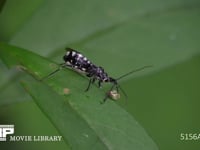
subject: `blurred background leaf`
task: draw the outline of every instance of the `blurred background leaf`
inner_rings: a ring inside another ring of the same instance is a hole
[[[76,47],[95,63],[104,67],[112,77],[117,77],[132,69],[146,65],[153,65],[154,67],[136,74],[125,79],[121,82],[129,97],[128,106],[123,106],[141,123],[156,142],[161,149],[196,149],[200,146],[199,142],[193,141],[180,141],[179,137],[181,132],[198,132],[200,123],[198,115],[200,110],[196,108],[199,104],[200,95],[198,91],[200,79],[199,80],[200,68],[199,56],[200,22],[199,18],[200,12],[200,2],[197,0],[171,0],[167,1],[153,0],[149,1],[145,0],[140,0],[95,1],[89,0],[85,1],[59,0],[61,1],[45,0],[37,0],[33,1],[19,0],[10,0],[5,2],[1,11],[0,18],[0,38],[1,40],[36,52],[43,56],[47,56],[60,63],[66,46]],[[1,79],[0,84],[1,91],[0,98],[0,103],[4,110],[16,110],[25,103],[16,104],[17,102],[26,101],[26,107],[20,107],[20,112],[27,112],[34,105],[29,96],[25,94],[18,81],[24,77],[15,70],[8,71],[1,61],[0,74]],[[21,118],[27,119],[25,116],[15,113],[17,120]],[[14,103],[16,107],[9,105]],[[157,119],[152,121],[151,118]]]

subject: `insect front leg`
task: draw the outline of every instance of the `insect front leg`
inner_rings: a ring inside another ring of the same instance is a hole
[[[119,89],[118,85],[115,85],[117,92],[118,93],[119,93]]]
[[[103,100],[104,101],[100,103],[102,104],[105,103],[108,98],[111,97],[112,99],[111,94],[113,91],[113,89],[116,89],[117,93],[118,96],[119,94],[119,88],[120,88],[118,83],[117,82],[113,82],[113,84],[109,91],[107,92]],[[123,92],[124,92],[124,91],[123,90]]]
[[[109,92],[113,90],[113,89],[116,85],[117,84],[113,84],[109,91],[107,92],[103,100],[104,101],[100,103],[102,104],[106,102],[106,101],[109,97]]]

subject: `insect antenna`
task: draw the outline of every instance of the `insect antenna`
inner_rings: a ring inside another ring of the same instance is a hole
[[[59,71],[65,67],[67,65],[64,63],[60,64],[59,63],[59,68],[58,68],[54,71],[49,74],[41,79],[41,81],[42,81],[52,76]]]
[[[149,65],[148,66],[144,66],[140,68],[136,69],[133,70],[117,78],[116,81],[117,81],[131,74],[142,70],[153,66]],[[118,88],[119,88],[125,97],[126,101],[128,98],[128,97],[126,93],[123,89],[118,83],[117,85],[115,84],[111,87],[111,91],[110,89],[111,92],[116,85],[116,88],[118,93]]]
[[[150,65],[148,66],[144,66],[140,68],[136,69],[133,70],[121,76],[116,79],[117,81],[131,74],[142,70],[153,66]]]
[[[126,93],[120,85],[118,85],[119,88],[122,92],[125,97],[126,101],[128,98],[128,97]]]

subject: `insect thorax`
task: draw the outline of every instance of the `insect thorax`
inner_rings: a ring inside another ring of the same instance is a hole
[[[111,82],[114,80],[112,78],[108,76],[108,75],[104,70],[102,67],[98,67],[94,65],[92,65],[89,69],[87,73],[89,73],[87,75],[88,77],[92,77],[102,82]]]

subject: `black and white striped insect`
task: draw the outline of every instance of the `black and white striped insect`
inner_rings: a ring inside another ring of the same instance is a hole
[[[86,74],[87,77],[89,77],[89,83],[85,91],[88,91],[91,85],[91,83],[94,83],[97,79],[98,81],[98,85],[100,89],[102,83],[105,82],[109,82],[113,84],[109,91],[107,92],[103,102],[105,102],[108,97],[109,97],[113,99],[114,101],[117,98],[112,98],[113,97],[112,91],[115,89],[116,89],[116,91],[114,96],[116,97],[115,95],[119,95],[117,96],[120,97],[119,92],[119,88],[125,96],[127,99],[127,96],[123,89],[120,86],[117,81],[126,76],[135,72],[151,66],[145,66],[141,68],[134,70],[123,75],[116,79],[113,78],[109,76],[108,75],[101,66],[98,66],[94,64],[79,52],[70,48],[66,48],[67,52],[66,53],[63,57],[64,63],[60,64],[60,66],[58,69],[51,73],[47,76],[42,79],[42,80],[49,77],[57,72],[63,68],[68,67],[80,73],[82,73]]]

